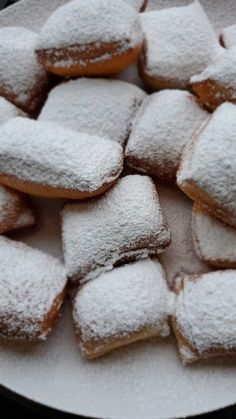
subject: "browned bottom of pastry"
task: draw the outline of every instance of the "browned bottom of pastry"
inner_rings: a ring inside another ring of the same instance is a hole
[[[149,174],[147,175],[155,176],[167,182],[174,183],[176,182],[177,165],[174,165],[166,162],[164,165],[153,164],[149,161],[144,159],[140,159],[134,156],[130,155],[126,156],[126,161],[127,165],[141,172]]]
[[[181,81],[176,80],[172,80],[166,79],[156,76],[152,76],[148,75],[145,69],[146,65],[145,64],[146,59],[145,58],[145,52],[143,52],[139,58],[138,63],[138,69],[140,77],[142,80],[145,86],[151,91],[156,91],[166,89],[185,89],[190,87],[189,85],[179,82]]]
[[[103,193],[110,188],[115,184],[116,180],[105,184],[97,190],[91,192],[87,191],[83,191],[66,189],[48,186],[46,185],[38,184],[28,181],[24,181],[17,178],[13,176],[9,175],[0,174],[0,183],[4,185],[8,186],[12,188],[26,193],[32,195],[53,198],[81,199],[83,199],[97,196]]]
[[[77,77],[82,76],[99,76],[110,75],[118,73],[135,61],[141,49],[141,44],[127,50],[123,52],[119,51],[120,45],[119,43],[104,43],[99,46],[93,43],[80,50],[80,46],[72,46],[67,48],[42,50],[37,50],[37,56],[38,60],[44,67],[48,71],[63,76]],[[61,65],[60,62],[64,63],[68,62],[68,65]]]
[[[41,326],[41,330],[39,334],[39,339],[41,335],[42,336],[44,337],[48,335],[52,329],[59,315],[61,307],[65,299],[66,293],[66,286],[61,293],[55,298],[52,306],[50,310],[46,316],[45,317],[43,322]]]
[[[139,331],[134,332],[122,338],[114,338],[114,340],[110,339],[106,341],[97,341],[83,342],[82,343],[79,332],[78,335],[79,344],[82,349],[82,354],[88,359],[93,359],[99,357],[120,347],[125,346],[138,341],[155,337],[160,336],[160,332],[155,328],[147,327]]]
[[[228,88],[213,80],[209,80],[211,79],[201,82],[191,83],[191,87],[193,91],[198,97],[201,103],[210,110],[213,111],[219,106],[223,103],[227,101],[234,103],[236,103],[236,98],[235,100],[236,93],[234,89]]]
[[[24,101],[19,97],[15,94],[7,89],[2,85],[0,85],[0,96],[2,96],[13,104],[21,109],[25,112],[32,115],[37,115],[41,108],[47,96],[48,91],[49,87],[49,80],[45,81],[46,80],[39,80],[32,90],[30,92],[28,99]]]

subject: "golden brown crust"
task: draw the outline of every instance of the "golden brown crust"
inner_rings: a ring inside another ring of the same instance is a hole
[[[45,317],[42,323],[41,328],[39,335],[39,337],[48,335],[52,329],[59,315],[61,307],[65,299],[66,295],[66,289],[67,287],[65,286],[61,293],[55,297],[54,301],[50,310],[46,316]]]
[[[161,165],[151,163],[149,160],[141,159],[131,155],[126,157],[126,161],[127,165],[137,170],[148,174],[152,176],[155,176],[167,182],[174,183],[176,182],[176,174],[178,167],[178,165],[172,164],[166,162],[164,163],[165,167],[163,172],[163,164]]]
[[[0,183],[7,186],[20,191],[32,195],[53,198],[81,199],[83,199],[97,196],[103,193],[115,185],[116,180],[108,183],[103,184],[100,188],[95,191],[91,192],[87,191],[72,190],[54,187],[46,185],[38,184],[28,181],[24,181],[19,179],[14,176],[10,175],[0,174]]]
[[[32,88],[30,92],[27,92],[29,97],[27,100],[23,101],[15,94],[4,87],[4,85],[0,85],[0,96],[2,96],[6,99],[25,112],[33,116],[37,114],[40,110],[43,104],[46,99],[49,88],[49,79],[45,79],[38,80],[34,87]]]
[[[207,108],[211,111],[213,111],[219,106],[223,103],[227,101],[234,103],[236,103],[236,99],[232,99],[232,93],[235,97],[235,92],[233,88],[228,88],[219,83],[214,80],[209,79],[201,82],[191,83],[191,88],[198,97],[201,103]]]
[[[100,76],[117,74],[118,73],[135,61],[140,51],[142,44],[140,44],[123,52],[119,52],[120,47],[120,43],[103,43],[98,46],[95,42],[94,44],[89,44],[81,50],[79,45],[74,45],[67,48],[62,48],[58,49],[54,48],[36,51],[38,61],[42,64],[47,71],[62,76],[76,77],[87,76]],[[57,63],[61,61],[76,62],[68,66],[58,66]],[[103,59],[102,57],[109,57]]]
[[[138,341],[160,336],[160,332],[157,332],[156,328],[146,327],[141,330],[134,332],[122,338],[118,338],[110,339],[106,341],[92,341],[83,342],[81,339],[81,333],[79,329],[76,329],[76,333],[80,347],[82,348],[82,352],[84,356],[88,359],[93,359],[99,357],[120,347],[125,346]]]

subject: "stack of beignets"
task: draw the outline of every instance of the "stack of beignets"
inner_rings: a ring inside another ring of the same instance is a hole
[[[171,324],[178,343],[181,357],[185,364],[212,356],[236,355],[236,212],[236,35],[235,25],[224,29],[219,39],[198,0],[187,6],[145,12],[147,0],[72,0],[55,10],[43,25],[38,34],[21,27],[0,27],[0,234],[10,233],[14,230],[35,225],[35,218],[28,194],[45,197],[70,199],[61,203],[60,219],[64,262],[20,242],[0,236],[0,336],[6,339],[31,341],[45,339],[53,327],[69,289],[74,327],[82,354],[89,359],[98,357],[123,345],[153,337],[169,336]],[[136,85],[114,78],[131,64],[138,65],[141,81],[149,90],[162,90],[151,94]],[[182,229],[180,219],[184,214],[175,207],[174,192],[188,204],[188,225],[192,217],[191,228]],[[194,252],[197,264],[189,270],[184,260],[176,262],[173,253],[179,243],[189,260]],[[158,257],[164,255],[160,258],[167,270],[165,259],[175,267],[172,287]],[[177,227],[191,242],[191,251],[175,238]],[[171,233],[162,204],[169,217],[169,210],[173,205],[170,224],[173,229],[175,246],[165,253],[171,242]],[[170,198],[168,202],[159,198],[161,190],[168,190]],[[180,189],[193,201],[193,207]],[[211,272],[216,266],[222,270]]]

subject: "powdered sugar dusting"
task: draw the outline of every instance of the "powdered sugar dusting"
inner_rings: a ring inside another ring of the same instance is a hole
[[[133,120],[137,110],[146,95],[143,90],[131,84],[118,80],[94,79],[81,78],[81,79],[70,81],[63,83],[56,87],[51,91],[39,117],[39,120],[56,122],[75,130],[108,138],[114,140],[123,145],[127,138]]]
[[[236,76],[235,78],[236,70],[236,46],[228,50],[224,50],[224,52],[208,67],[201,73],[192,77],[191,79],[191,83],[196,83],[208,80],[212,80],[217,82],[225,87],[230,89],[231,99],[236,101]]]
[[[34,121],[24,118],[19,117],[11,120],[2,126],[0,133],[0,144],[1,172],[7,174],[15,176],[21,180],[34,182],[40,184],[72,190],[89,191],[95,191],[105,183],[111,182],[117,178],[122,168],[122,149],[118,144],[99,137],[75,132],[71,130],[63,128],[52,123]]]
[[[236,128],[236,106],[229,103],[225,103],[218,108],[213,115],[192,146],[190,154],[186,153],[183,158],[182,167],[178,174],[178,183],[184,186],[185,182],[192,181],[202,190],[207,192],[210,197],[216,202],[219,207],[231,214],[232,220],[236,220],[236,188],[235,184],[236,172],[236,167],[235,163],[236,159],[235,134]]]
[[[179,87],[186,87],[191,76],[204,69],[221,51],[217,37],[206,15],[199,2],[196,1],[189,5],[182,7],[175,7],[158,11],[154,11],[141,14],[141,21],[143,28],[146,45],[145,52],[145,71],[148,75],[178,83]],[[158,43],[153,41],[158,39]]]
[[[174,180],[175,178],[183,148],[191,138],[196,129],[200,127],[209,114],[199,105],[194,96],[187,92],[179,90],[165,90],[148,96],[137,115],[125,152],[127,159],[129,165],[136,167],[141,165],[143,170],[148,173],[156,175],[164,179]],[[131,160],[135,158],[135,163]]]
[[[73,315],[76,327],[80,329],[81,335],[81,345],[83,350],[83,343],[91,341],[95,342],[95,346],[103,345],[107,342],[126,337],[140,331],[144,328],[149,328],[158,333],[166,337],[169,333],[168,320],[168,316],[171,312],[171,304],[169,304],[171,295],[167,287],[164,277],[164,273],[160,264],[155,260],[145,259],[145,260],[122,266],[114,269],[110,272],[102,274],[94,281],[90,281],[79,290],[74,303]]]
[[[129,259],[136,257],[146,257],[150,254],[160,253],[170,242],[170,233],[166,222],[163,216],[155,188],[151,179],[145,176],[133,175],[121,178],[113,189],[109,191],[102,197],[87,202],[70,204],[66,205],[62,212],[62,232],[65,262],[69,278],[87,280],[106,270],[112,269],[113,265],[125,257]]]
[[[184,277],[184,287],[177,296],[176,307],[176,313],[175,313],[177,324],[184,336],[195,349],[200,357],[211,350],[228,351],[236,351],[236,325],[235,321],[236,315],[236,306],[235,302],[236,290],[236,271],[232,270],[225,271],[218,271],[205,274],[194,280],[189,277]]]
[[[129,49],[138,45],[142,42],[142,36],[141,27],[138,14],[135,10],[122,0],[89,0],[74,0],[65,5],[58,8],[48,19],[42,28],[40,34],[40,38],[37,48],[40,49],[61,48],[69,46],[78,45],[82,46],[94,43],[99,46],[102,43],[118,43],[120,51]]]
[[[23,112],[14,105],[1,96],[0,98],[0,125],[6,122],[10,119],[19,116],[23,116],[24,114]]]
[[[35,249],[31,248],[20,242],[16,242],[0,237],[0,254],[1,262],[0,285],[0,334],[16,338],[35,338],[41,331],[41,326],[44,319],[50,310],[55,299],[62,291],[66,283],[66,279],[65,270],[62,264],[55,258]]]
[[[47,78],[46,74],[42,68],[37,62],[34,52],[35,47],[38,41],[38,35],[24,28],[18,27],[5,27],[0,29],[0,37],[1,41],[0,48],[0,85],[7,93],[16,97],[16,103],[20,106],[29,100],[38,82],[47,82]]]
[[[236,46],[236,24],[232,25],[223,29],[222,34],[222,39],[226,48],[230,48],[234,46]]]
[[[199,207],[196,204],[193,209],[193,221],[192,219],[193,234],[196,250],[200,258],[216,265],[217,267],[217,261],[222,267],[226,264],[233,263],[236,265],[236,230],[215,218],[209,215]]]

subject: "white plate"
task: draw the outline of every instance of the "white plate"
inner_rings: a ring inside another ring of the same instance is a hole
[[[99,360],[87,362],[82,359],[78,350],[73,332],[69,309],[65,307],[64,312],[48,341],[42,344],[18,345],[2,342],[0,346],[0,381],[7,388],[29,399],[66,412],[101,418],[149,419],[168,418],[197,414],[223,407],[236,402],[236,365],[228,361],[211,361],[185,368],[180,364],[174,339],[160,342],[155,340],[136,344],[117,351]],[[162,204],[165,209],[172,230],[173,242],[171,247],[161,259],[167,270],[170,282],[178,271],[197,272],[208,269],[197,258],[193,250],[190,227],[191,203],[178,189],[161,185],[159,189]],[[35,199],[39,222],[37,229],[31,233],[19,234],[12,236],[62,258],[60,238],[59,217],[60,200]],[[20,25],[37,30],[51,11],[59,4],[64,4],[65,0],[23,0],[18,4],[14,5],[0,13],[0,25]],[[223,27],[236,22],[236,0],[204,0],[203,3],[218,32]],[[172,5],[189,3],[187,1],[156,0],[150,2],[150,7],[166,7]],[[126,78],[138,83],[137,75],[133,70],[124,72]]]

